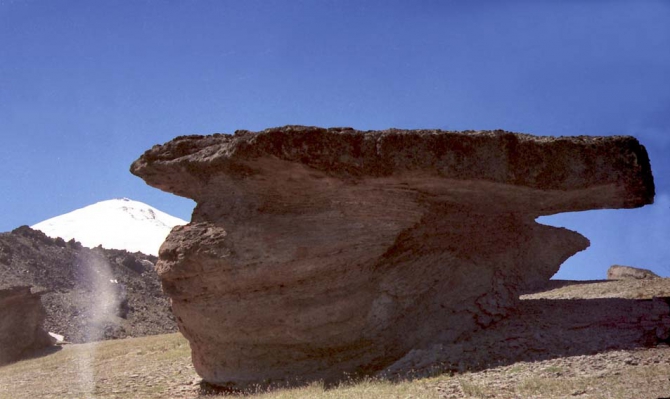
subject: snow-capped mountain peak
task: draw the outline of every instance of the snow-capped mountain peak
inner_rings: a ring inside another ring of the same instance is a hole
[[[53,218],[40,222],[30,227],[39,230],[52,237],[60,237],[66,240],[74,239],[81,242],[84,246],[93,247],[100,245],[105,248],[122,249],[132,252],[138,251],[146,254],[157,255],[159,247],[174,226],[187,224],[186,221],[163,212],[144,203],[126,198],[121,198],[99,202]]]

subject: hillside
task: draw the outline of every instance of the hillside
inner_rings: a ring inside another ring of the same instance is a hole
[[[21,285],[32,285],[34,291],[48,291],[42,298],[47,314],[45,330],[66,336],[66,340],[72,342],[85,342],[106,339],[142,336],[176,331],[176,325],[169,309],[169,302],[162,292],[160,282],[153,267],[156,257],[139,253],[99,248],[88,248],[74,240],[66,241],[60,238],[52,238],[27,226],[23,226],[7,233],[0,233],[0,288]]]

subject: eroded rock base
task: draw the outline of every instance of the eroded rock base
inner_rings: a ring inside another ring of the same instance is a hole
[[[506,214],[478,214],[454,210],[450,207],[433,207],[423,217],[402,223],[384,218],[345,218],[346,210],[334,209],[312,214],[297,214],[293,217],[253,216],[226,229],[223,224],[202,222],[176,228],[162,248],[159,269],[182,331],[191,343],[195,368],[209,383],[238,388],[259,384],[258,375],[264,375],[263,383],[295,383],[317,379],[328,380],[341,378],[345,373],[368,374],[387,366],[412,349],[438,342],[452,342],[500,319],[516,306],[519,292],[540,281],[547,281],[567,257],[588,246],[588,240],[572,231],[538,224],[529,218]],[[213,322],[222,323],[218,329],[207,328]],[[256,230],[260,223],[273,228]],[[332,213],[339,214],[335,225]]]
[[[190,342],[196,371],[209,383],[233,389],[343,378],[346,373],[367,374],[383,369],[412,350],[458,342],[502,319],[517,306],[519,293],[548,281],[565,259],[588,246],[588,240],[575,232],[538,224],[533,220],[542,215],[605,208],[634,208],[653,202],[654,183],[646,150],[633,137],[542,137],[499,131],[384,130],[363,132],[349,128],[286,126],[257,132],[239,131],[233,135],[183,136],[149,150],[131,165],[131,171],[153,186],[197,201],[190,225],[175,228],[161,249],[157,268],[180,329]]]

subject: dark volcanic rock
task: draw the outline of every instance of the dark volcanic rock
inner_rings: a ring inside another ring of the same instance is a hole
[[[0,233],[0,289],[18,285],[32,285],[38,290],[47,290],[41,298],[46,310],[45,330],[66,336],[65,340],[78,343],[98,340],[157,334],[176,331],[176,325],[170,310],[169,301],[162,292],[159,279],[153,267],[156,257],[137,253],[99,248],[90,249],[73,240],[66,242],[59,238],[52,239],[39,231],[22,226],[9,233]]]
[[[337,378],[346,372],[370,372],[388,365],[413,349],[452,342],[504,317],[518,302],[518,293],[548,281],[565,259],[590,245],[587,239],[573,231],[537,224],[536,216],[591,209],[639,207],[653,202],[654,186],[646,150],[633,137],[539,137],[499,131],[463,132],[389,130],[362,132],[346,128],[323,129],[312,127],[288,126],[255,133],[240,130],[233,135],[185,136],[149,150],[131,166],[131,171],[156,187],[197,201],[191,224],[175,228],[162,247],[157,268],[181,330],[191,343],[195,368],[210,383],[242,388],[251,385]]]
[[[19,360],[23,357],[37,350],[53,345],[54,341],[43,328],[46,313],[40,299],[41,293],[31,293],[30,286],[18,286],[4,289],[0,289],[0,365]]]

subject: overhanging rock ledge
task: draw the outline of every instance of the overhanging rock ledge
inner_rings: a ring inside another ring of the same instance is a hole
[[[535,223],[537,216],[593,209],[639,207],[653,202],[654,186],[647,150],[633,137],[543,137],[499,131],[468,131],[410,130],[358,131],[348,128],[286,126],[257,132],[239,131],[232,135],[182,136],[146,151],[131,167],[131,172],[157,188],[197,201],[190,225],[176,227],[162,246],[157,267],[182,332],[190,342],[196,371],[209,383],[243,389],[252,385],[287,384],[317,379],[330,380],[352,372],[370,372],[383,368],[409,351],[436,343],[452,343],[502,318],[515,307],[520,291],[547,281],[565,259],[589,246],[588,240],[576,232]]]

